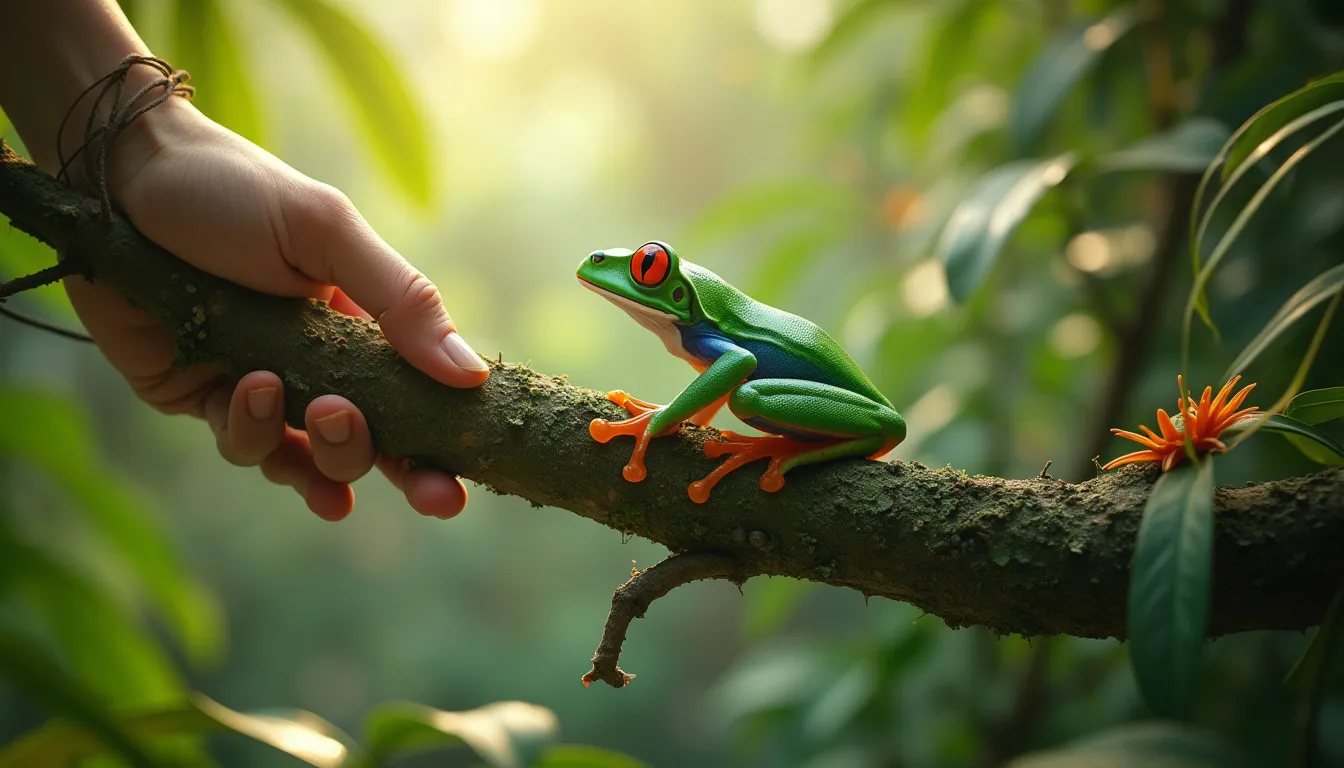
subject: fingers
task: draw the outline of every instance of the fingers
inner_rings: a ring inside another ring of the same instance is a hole
[[[334,395],[320,396],[305,409],[305,432],[289,428],[284,421],[284,394],[282,381],[273,372],[257,371],[245,376],[231,389],[220,385],[206,395],[201,412],[215,433],[218,450],[225,459],[238,466],[259,466],[270,481],[295,488],[305,499],[310,509],[324,520],[341,520],[352,511],[354,497],[349,485],[366,474],[375,462],[396,488],[402,491],[412,508],[423,515],[446,520],[459,514],[466,504],[467,492],[459,478],[438,472],[412,469],[407,461],[375,455],[367,423],[361,412],[347,399]]]
[[[325,395],[314,400],[306,409],[305,422],[316,467],[327,477],[338,482],[351,483],[360,478],[372,468],[374,461],[372,440],[363,414],[349,401],[336,395]]]
[[[308,437],[303,433],[287,427],[284,436],[278,448],[265,458],[260,465],[264,476],[273,483],[291,486],[303,496],[310,510],[322,519],[329,521],[338,521],[349,515],[354,505],[354,494],[348,484],[337,482],[325,477],[316,466]]]
[[[467,499],[467,490],[458,477],[443,473],[411,468],[409,462],[380,455],[376,461],[378,467],[395,487],[403,491],[409,504],[420,514],[445,520],[454,517],[464,509]]]
[[[387,340],[410,363],[442,383],[458,387],[475,387],[487,379],[489,367],[458,333],[441,300],[437,287],[378,236],[344,195],[330,187],[321,187],[325,192],[310,196],[305,215],[297,217],[296,225],[305,231],[294,238],[295,246],[289,256],[297,269],[314,279],[338,286],[353,302],[377,319]]]

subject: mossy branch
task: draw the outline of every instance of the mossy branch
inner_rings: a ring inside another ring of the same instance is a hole
[[[590,420],[626,415],[600,394],[513,364],[493,364],[490,380],[477,390],[458,390],[439,385],[401,360],[372,324],[338,314],[322,303],[263,295],[202,273],[151,243],[120,216],[102,223],[96,202],[62,186],[0,143],[0,209],[17,227],[47,243],[165,323],[174,332],[181,363],[211,362],[236,375],[264,368],[284,378],[289,422],[301,428],[307,403],[328,392],[346,396],[366,414],[378,451],[451,471],[501,493],[568,510],[615,529],[661,543],[675,553],[702,552],[732,559],[734,580],[764,573],[808,579],[914,604],[954,626],[980,624],[999,632],[1122,637],[1131,554],[1140,514],[1156,472],[1130,468],[1075,485],[1039,476],[1016,481],[906,463],[845,461],[794,470],[782,492],[763,493],[749,469],[728,476],[704,506],[689,501],[686,486],[715,466],[701,451],[714,430],[683,427],[680,436],[655,440],[647,458],[651,476],[641,484],[626,483],[619,472],[632,447],[626,439],[600,445],[587,434]],[[1218,490],[1215,581],[1210,630],[1213,635],[1252,629],[1303,629],[1319,621],[1344,571],[1344,467],[1309,476]]]

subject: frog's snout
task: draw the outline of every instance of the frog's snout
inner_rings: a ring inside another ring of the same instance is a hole
[[[604,251],[600,250],[596,250],[589,254],[588,261],[593,264],[600,264],[605,259],[606,255]]]

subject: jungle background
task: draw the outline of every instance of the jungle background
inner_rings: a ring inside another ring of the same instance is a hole
[[[1086,478],[1125,449],[1106,429],[1133,426],[1169,403],[1180,360],[1180,312],[1192,279],[1186,225],[1197,178],[1230,133],[1262,106],[1344,65],[1344,7],[1332,0],[1010,0],[766,0],[629,3],[550,1],[141,0],[123,5],[152,50],[192,73],[201,109],[308,174],[343,189],[382,235],[437,282],[456,321],[476,348],[591,387],[667,402],[693,375],[634,323],[575,284],[572,271],[590,250],[663,239],[759,299],[806,316],[834,333],[906,417],[911,435],[893,457],[1008,477]],[[93,348],[6,322],[0,339],[0,615],[110,708],[151,707],[197,690],[231,709],[303,708],[356,735],[382,703],[404,699],[455,712],[515,698],[555,712],[564,742],[610,748],[653,765],[988,766],[1146,717],[1120,642],[995,636],[980,627],[954,631],[907,605],[785,579],[690,584],[662,600],[632,630],[622,664],[641,673],[629,689],[580,686],[616,585],[665,553],[574,516],[473,489],[467,512],[450,522],[418,517],[380,476],[358,482],[356,513],[336,525],[317,520],[295,495],[217,457],[204,425],[144,408]],[[1208,287],[1222,340],[1197,327],[1190,373],[1202,389],[1292,293],[1339,258],[1344,208],[1340,145],[1326,145],[1265,202]],[[1261,632],[1223,638],[1208,646],[1196,722],[1230,740],[1256,764],[1282,765],[1302,737],[1303,703],[1282,681],[1311,635]],[[1025,159],[1048,160],[1072,152],[1110,160],[1042,176],[1040,199],[1001,242],[980,286],[948,285],[945,227],[985,173]],[[1252,439],[1219,462],[1220,485],[1303,474],[1317,468],[1279,437]],[[1285,388],[1312,335],[1307,322],[1291,331],[1249,371],[1264,407]],[[21,686],[0,685],[0,746],[47,723],[50,707]],[[297,759],[241,736],[211,737],[207,749],[221,765],[298,765]],[[1321,764],[1344,764],[1344,698],[1327,691],[1319,711]],[[50,254],[17,231],[0,231],[0,273],[9,278],[49,263]],[[1340,385],[1344,366],[1337,320],[1305,386]],[[12,305],[69,325],[75,319],[58,288],[24,295]],[[399,765],[472,764],[469,750],[406,758]]]

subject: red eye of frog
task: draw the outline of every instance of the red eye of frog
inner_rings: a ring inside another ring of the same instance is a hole
[[[670,261],[668,254],[662,247],[654,243],[649,243],[634,253],[631,259],[630,268],[632,277],[639,285],[652,288],[661,284],[667,277],[669,273]]]

